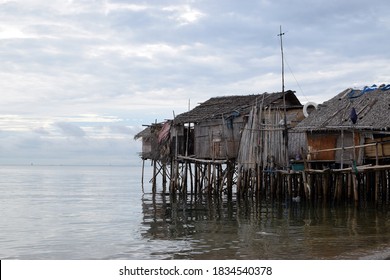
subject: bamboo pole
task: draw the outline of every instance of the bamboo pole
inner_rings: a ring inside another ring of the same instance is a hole
[[[358,185],[357,176],[356,172],[352,172],[352,179],[353,187],[354,199],[355,203],[358,203],[359,199]]]
[[[153,160],[153,172],[152,187],[152,193],[155,194],[156,192],[156,171],[157,167],[156,164],[156,160]]]
[[[200,184],[199,169],[199,163],[195,163],[195,176],[194,174],[195,180],[195,184],[194,193],[196,197],[197,195]]]
[[[167,180],[166,180],[167,178],[166,165],[164,162],[162,169],[163,167],[162,181],[163,189],[163,193],[167,192],[166,191],[166,186]]]
[[[200,159],[191,157],[181,156],[177,156],[178,159],[183,160],[187,160],[192,162],[203,163],[214,163],[223,164],[229,162],[226,160],[212,160]]]
[[[192,169],[192,165],[191,163],[187,163],[189,164],[190,181],[190,194],[193,195],[194,191],[194,179]]]
[[[144,173],[145,163],[145,159],[142,159],[142,172],[141,183],[142,191],[144,194]]]
[[[211,171],[211,163],[210,161],[207,165],[207,180],[208,180],[207,184],[208,194],[211,195],[211,188],[212,190],[211,183],[211,179],[212,181],[211,174],[212,174]]]
[[[352,177],[354,189],[354,197],[355,203],[357,203],[359,198],[358,190],[357,173],[358,172],[356,166],[356,153],[355,134],[355,130],[354,127],[352,131],[353,149],[352,159],[353,163],[353,168]]]
[[[378,143],[375,143],[375,147],[376,157],[376,165],[380,164],[379,163],[379,153],[378,149],[379,151]]]
[[[365,144],[361,145],[351,146],[345,147],[324,149],[320,150],[310,151],[306,152],[309,154],[314,154],[324,152],[334,151],[346,149],[364,148],[365,147],[374,146],[378,144],[376,143],[368,143],[370,144]]]
[[[386,170],[385,173],[386,173],[385,176],[387,178],[386,182],[385,195],[385,202],[388,203],[389,203],[390,199],[390,174],[389,170]]]
[[[241,193],[242,183],[242,167],[241,163],[238,163],[238,169],[237,184],[236,182],[237,186],[237,193],[239,194]]]
[[[227,189],[228,199],[230,200],[232,198],[233,190],[233,186],[234,168],[235,168],[233,163],[229,162],[227,164],[228,172],[227,170],[228,175],[227,180]]]
[[[330,169],[327,169],[325,173],[323,175],[324,180],[323,181],[323,197],[325,202],[326,202],[328,197],[329,183]]]
[[[340,158],[341,162],[341,166],[339,167],[344,168],[344,150],[345,152],[344,145],[344,131],[342,128],[341,133],[341,160]]]
[[[380,175],[379,171],[375,171],[375,191],[374,195],[375,199],[375,204],[378,204],[379,191],[380,181]]]

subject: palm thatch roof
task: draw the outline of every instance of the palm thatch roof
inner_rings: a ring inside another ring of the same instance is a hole
[[[134,136],[134,140],[137,140],[141,138],[146,139],[150,138],[151,134],[152,134],[151,129],[152,128],[148,127],[138,133]]]
[[[215,119],[219,119],[223,116],[228,117],[232,115],[243,115],[248,114],[250,110],[256,103],[259,104],[263,101],[263,106],[269,107],[270,106],[277,108],[283,107],[283,92],[278,92],[276,93],[268,93],[248,95],[214,97],[204,102],[188,112],[178,115],[174,120],[174,124],[193,123],[198,123],[205,120]],[[286,100],[286,108],[297,107],[303,107],[295,95],[293,91],[289,90],[285,92]]]
[[[390,131],[390,85],[382,85],[378,87],[374,85],[360,90],[348,88],[331,99],[319,105],[317,110],[312,112],[307,118],[303,120],[296,126],[295,130],[310,130],[314,131],[329,130],[338,130],[352,128],[362,130],[385,131]],[[354,124],[351,117],[356,113],[355,117],[356,121]]]

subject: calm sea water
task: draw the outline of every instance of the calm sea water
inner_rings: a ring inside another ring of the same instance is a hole
[[[168,196],[150,194],[151,186],[145,178],[144,194],[141,187],[141,167],[93,166],[0,166],[0,259],[278,259],[384,259],[390,257],[390,211],[385,209],[342,207],[315,207],[297,203],[293,204],[283,203],[266,204],[253,201],[229,202],[224,199],[204,199],[193,202],[191,197],[172,199]]]

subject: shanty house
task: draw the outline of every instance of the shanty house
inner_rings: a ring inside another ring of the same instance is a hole
[[[314,161],[324,161],[333,162],[341,164],[350,164],[354,161],[358,164],[371,162],[388,161],[390,158],[390,85],[382,85],[378,87],[374,85],[363,89],[347,89],[337,95],[331,99],[319,105],[317,110],[313,112],[305,119],[296,126],[295,131],[303,131],[306,133],[308,146],[308,159]]]
[[[170,150],[178,155],[189,156],[202,159],[210,159],[214,160],[223,159],[236,159],[238,155],[240,147],[240,142],[251,111],[255,107],[263,107],[263,112],[262,119],[256,129],[260,128],[261,122],[266,123],[273,119],[277,111],[278,116],[282,116],[287,112],[286,119],[289,127],[295,126],[299,120],[303,118],[302,109],[302,105],[293,92],[289,90],[284,93],[279,92],[248,95],[213,97],[191,110],[175,117],[173,121],[173,129],[171,129],[171,141],[174,146]],[[284,119],[281,117],[277,124],[279,127],[284,125]]]
[[[137,134],[134,138],[135,140],[142,139],[142,151],[140,155],[142,159],[158,160],[164,162],[168,161],[170,156],[170,143],[169,141],[171,121],[167,121],[163,123],[156,123],[149,125],[143,130]]]

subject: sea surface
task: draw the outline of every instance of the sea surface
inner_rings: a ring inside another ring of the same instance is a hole
[[[0,166],[0,259],[12,259],[43,260],[118,259],[142,260],[151,259],[288,259],[387,259],[390,255],[390,211],[386,208],[342,206],[317,206],[292,202],[261,202],[253,200],[228,200],[224,197],[218,198],[172,197],[160,194],[151,195],[150,170],[146,170],[143,187],[141,183],[141,166],[35,166]]]

